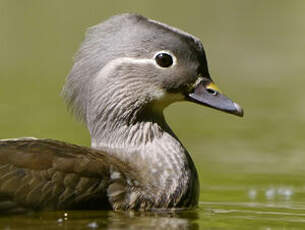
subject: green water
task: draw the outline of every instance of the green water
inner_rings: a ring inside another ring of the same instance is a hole
[[[11,0],[0,0],[0,138],[27,136],[48,137],[82,145],[89,145],[89,137],[86,129],[68,114],[59,94],[65,78],[71,67],[73,56],[83,38],[85,28],[106,19],[110,16],[122,12],[137,12],[183,29],[201,38],[207,53],[211,75],[223,91],[244,107],[246,117],[242,119],[193,104],[183,103],[171,105],[166,111],[167,120],[180,139],[191,153],[200,175],[201,190],[199,209],[175,214],[129,213],[118,213],[101,211],[45,212],[14,216],[0,216],[0,229],[96,229],[100,228],[117,229],[260,229],[264,230],[285,229],[305,229],[305,102],[304,97],[305,75],[305,1],[220,0],[212,1],[115,1],[29,0],[25,1]]]

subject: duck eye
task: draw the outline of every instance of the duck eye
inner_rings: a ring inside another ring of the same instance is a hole
[[[160,66],[166,68],[166,67],[170,67],[173,63],[173,59],[171,55],[167,53],[160,53],[156,55],[155,58],[156,63]]]

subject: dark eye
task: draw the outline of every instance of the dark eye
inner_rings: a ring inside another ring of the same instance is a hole
[[[155,59],[157,64],[162,67],[167,68],[165,67],[170,67],[173,63],[173,59],[171,55],[167,53],[160,53],[156,55]]]

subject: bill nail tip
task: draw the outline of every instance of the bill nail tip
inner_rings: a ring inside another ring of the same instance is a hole
[[[235,114],[241,117],[245,116],[244,115],[244,112],[240,105],[234,102],[234,107],[235,105],[236,110]]]

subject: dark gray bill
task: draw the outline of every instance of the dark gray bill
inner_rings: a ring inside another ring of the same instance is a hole
[[[236,115],[242,117],[243,115],[243,110],[238,104],[234,102],[230,99],[222,94],[221,92],[211,80],[206,78],[203,78],[195,87],[193,91],[187,95],[186,96],[187,100],[200,104],[202,104],[215,109],[219,110]]]

